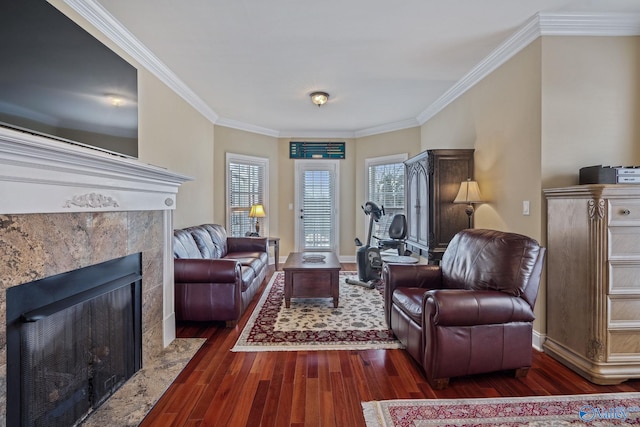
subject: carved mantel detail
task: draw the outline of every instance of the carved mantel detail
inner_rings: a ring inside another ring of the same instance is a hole
[[[111,197],[106,196],[98,193],[88,193],[83,195],[75,196],[70,200],[66,201],[63,207],[66,208],[71,208],[73,204],[73,206],[89,208],[103,208],[112,207],[116,208],[120,206],[117,201]]]

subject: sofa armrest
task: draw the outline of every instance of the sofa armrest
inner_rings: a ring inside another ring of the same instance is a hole
[[[268,237],[228,237],[227,239],[228,253],[241,252],[268,252]]]
[[[499,291],[482,291],[458,289],[439,289],[427,291],[424,296],[423,303],[423,313],[425,325],[429,322],[438,326],[467,326],[491,324],[501,324],[513,322],[532,322],[535,318],[533,311],[525,300]]]
[[[240,281],[241,275],[241,265],[237,260],[225,259],[174,259],[174,280],[178,283],[235,283]]]

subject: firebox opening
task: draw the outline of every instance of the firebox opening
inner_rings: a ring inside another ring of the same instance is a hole
[[[141,368],[141,254],[138,253],[7,289],[7,425],[38,426],[64,426],[75,425],[91,413]]]

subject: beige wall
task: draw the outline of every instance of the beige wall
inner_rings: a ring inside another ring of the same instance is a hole
[[[640,165],[640,37],[545,37],[543,41],[542,60],[543,69],[542,134],[542,187],[549,188],[578,184],[579,168],[593,165]]]
[[[214,214],[214,196],[221,191],[214,183],[214,171],[212,167],[214,156],[214,127],[211,123],[165,85],[145,70],[139,68],[138,75],[139,109],[139,157],[141,161],[168,168],[173,171],[192,176],[194,180],[183,184],[178,192],[174,214],[174,227],[179,228],[204,223],[211,222]]]
[[[422,126],[422,149],[447,148],[475,148],[475,175],[486,203],[478,206],[475,216],[475,226],[479,228],[490,228],[518,232],[538,239],[542,237],[540,226],[541,206],[540,157],[540,42],[539,39],[496,70]],[[531,216],[522,216],[522,200],[529,200],[531,205]]]

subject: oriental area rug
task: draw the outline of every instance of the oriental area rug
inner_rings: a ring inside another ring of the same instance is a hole
[[[402,347],[388,328],[385,320],[382,287],[371,289],[346,283],[345,278],[358,276],[356,272],[340,272],[340,285],[339,308],[334,308],[332,298],[292,298],[290,308],[286,308],[284,302],[284,272],[276,272],[272,277],[234,347],[230,351],[239,352],[325,350],[392,349]]]
[[[475,399],[397,400],[362,402],[367,427],[406,427],[480,426],[484,427],[493,426],[506,427],[527,426],[531,427],[554,426],[623,426],[640,424],[640,393],[613,393],[609,394],[591,394],[560,396],[545,396]]]

